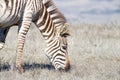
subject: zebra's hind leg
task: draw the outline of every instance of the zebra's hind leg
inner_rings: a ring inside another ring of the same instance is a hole
[[[6,28],[0,28],[0,51],[2,49],[5,43],[5,40],[8,32],[10,28],[8,27]]]
[[[0,50],[3,48],[4,44],[5,43],[0,42]]]

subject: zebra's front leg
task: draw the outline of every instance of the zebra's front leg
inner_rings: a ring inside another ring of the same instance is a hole
[[[28,21],[24,21],[22,24],[22,28],[21,26],[18,36],[18,43],[17,52],[16,63],[16,67],[21,74],[23,72],[22,63],[22,59],[21,61],[22,57],[23,49],[25,41],[26,35],[29,29],[30,23],[32,22]]]
[[[22,59],[21,61],[22,57],[23,49],[25,41],[26,35],[30,27],[32,19],[32,11],[30,10],[32,10],[30,6],[31,5],[27,5],[25,6],[29,8],[25,8],[23,19],[21,25],[18,36],[18,43],[17,52],[16,63],[16,67],[21,74],[23,72],[22,63]]]
[[[9,30],[9,27],[5,28],[0,28],[0,51],[2,49],[5,43],[5,41],[7,34]]]

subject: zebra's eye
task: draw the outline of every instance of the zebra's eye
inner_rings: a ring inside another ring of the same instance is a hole
[[[61,47],[65,50],[67,49],[67,46],[65,45]]]

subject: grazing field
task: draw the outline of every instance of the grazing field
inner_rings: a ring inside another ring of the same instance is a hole
[[[43,37],[41,35],[34,25],[33,25],[28,33],[26,41],[22,58],[23,63],[22,63],[25,70],[25,71],[22,75],[17,72],[16,70],[12,70],[14,66],[15,62],[16,53],[17,41],[17,27],[12,27],[8,34],[4,48],[0,51],[0,80],[120,80],[120,25],[114,24],[106,24],[96,25],[81,23],[77,23],[75,24],[71,24],[70,28],[71,32],[71,36],[69,38],[68,36],[68,41],[69,47],[68,45],[69,56],[71,64],[71,70],[67,72],[65,72],[55,71],[53,67],[49,64],[49,61],[45,55],[45,45]]]

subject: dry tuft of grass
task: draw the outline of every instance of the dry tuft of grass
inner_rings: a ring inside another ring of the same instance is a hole
[[[79,23],[75,24],[71,24],[70,31],[71,29],[71,35],[68,39],[69,49],[68,48],[69,54],[69,56],[71,64],[71,70],[67,72],[65,72],[55,71],[53,67],[49,63],[49,61],[45,55],[45,45],[43,37],[41,35],[37,29],[33,26],[28,33],[26,41],[22,58],[23,63],[22,63],[25,70],[25,71],[22,75],[17,72],[18,71],[14,71],[10,68],[14,67],[16,54],[17,38],[17,27],[12,27],[7,37],[5,46],[4,47],[0,52],[0,80],[120,80],[120,53],[119,55],[120,49],[120,25],[111,24],[95,25],[82,23]],[[14,36],[11,35],[14,34]]]

